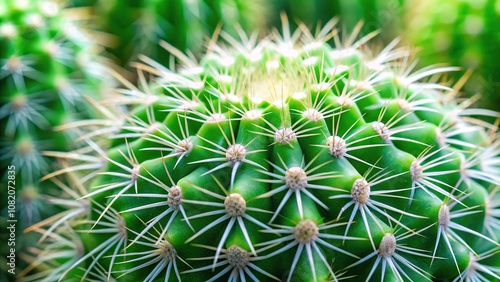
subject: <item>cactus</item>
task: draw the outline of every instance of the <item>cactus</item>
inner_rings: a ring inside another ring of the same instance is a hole
[[[498,1],[491,0],[479,1],[462,0],[458,1],[435,0],[427,1],[407,1],[405,30],[405,37],[406,41],[421,48],[420,55],[423,64],[436,63],[449,63],[462,66],[466,69],[472,69],[474,74],[466,86],[466,90],[469,95],[481,93],[484,97],[480,104],[481,106],[488,107],[495,110],[500,108],[500,80],[500,68],[497,63],[500,50],[500,33],[496,27],[500,24],[500,6]],[[453,79],[458,80],[458,76],[454,74]]]
[[[314,35],[303,26],[292,33],[284,18],[283,35],[275,33],[260,42],[255,36],[236,38],[224,36],[228,44],[211,42],[207,52],[198,62],[164,44],[181,64],[167,68],[148,58],[138,69],[138,86],[121,79],[125,87],[100,107],[103,118],[85,122],[87,151],[78,153],[70,167],[84,166],[89,168],[81,179],[70,173],[65,175],[72,179],[59,205],[67,210],[57,218],[32,228],[44,236],[42,251],[31,266],[43,272],[26,276],[20,281],[70,281],[206,281],[337,281],[342,280],[365,281],[499,280],[500,220],[499,186],[500,144],[497,126],[498,113],[469,107],[468,101],[459,102],[457,89],[438,81],[441,74],[457,70],[452,67],[429,67],[415,71],[410,52],[395,41],[378,53],[368,51],[367,38],[340,38],[332,21]],[[123,111],[110,111],[107,102],[118,104]],[[334,47],[326,43],[333,37]]]
[[[70,121],[89,118],[91,108],[84,101],[84,96],[97,98],[100,92],[107,84],[100,82],[103,77],[109,76],[98,56],[100,48],[79,26],[79,18],[63,14],[67,11],[56,2],[46,1],[18,1],[0,0],[0,84],[2,105],[0,109],[0,131],[2,135],[1,163],[2,197],[5,201],[2,205],[2,217],[6,216],[8,190],[15,190],[18,225],[16,230],[21,233],[23,229],[57,212],[47,202],[48,196],[58,196],[51,184],[40,183],[40,178],[53,171],[56,163],[46,152],[51,151],[65,151],[73,147],[75,136],[56,131],[56,128]],[[24,244],[30,244],[28,239],[24,241],[20,236],[17,240],[16,249],[20,252]],[[1,247],[3,255],[5,250],[6,244]],[[2,263],[3,270],[6,263]]]
[[[163,40],[183,51],[189,50],[196,53],[202,50],[202,44],[207,36],[213,33],[219,24],[224,24],[224,30],[234,34],[236,25],[240,25],[247,30],[254,30],[260,25],[259,21],[263,19],[264,1],[244,1],[236,0],[214,1],[198,1],[176,0],[160,1],[156,0],[140,1],[121,1],[115,0],[111,1],[104,0],[95,2],[94,8],[97,20],[97,26],[105,32],[115,36],[115,46],[108,49],[119,65],[127,67],[129,63],[138,60],[137,56],[143,54],[163,64],[168,64],[169,54],[158,43]]]

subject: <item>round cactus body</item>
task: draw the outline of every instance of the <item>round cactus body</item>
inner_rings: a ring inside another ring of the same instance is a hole
[[[364,39],[355,42],[336,38],[335,48],[325,42],[334,31],[331,24],[314,36],[302,28],[292,34],[285,26],[283,36],[274,35],[263,41],[230,39],[230,47],[213,44],[199,63],[179,55],[182,64],[170,69],[154,63],[139,68],[139,87],[130,84],[111,100],[129,107],[124,115],[117,113],[91,124],[88,143],[95,153],[89,152],[85,164],[103,164],[99,170],[88,170],[92,178],[77,182],[88,190],[78,190],[77,202],[68,208],[68,224],[54,223],[46,233],[46,249],[56,248],[55,238],[65,238],[62,247],[73,255],[62,254],[52,261],[46,257],[39,257],[38,264],[55,265],[50,273],[52,281],[80,280],[133,281],[340,281],[421,281],[486,278],[499,280],[498,257],[500,244],[498,179],[500,142],[496,125],[474,118],[478,115],[493,119],[500,116],[490,111],[467,108],[456,99],[456,90],[435,81],[435,76],[455,68],[430,68],[414,71],[408,60],[409,52],[392,44],[374,56],[367,52]],[[97,147],[99,132],[111,132],[110,148]],[[155,78],[146,82],[144,71],[151,71]]]

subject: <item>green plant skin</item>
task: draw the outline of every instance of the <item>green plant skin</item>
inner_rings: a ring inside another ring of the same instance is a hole
[[[427,77],[453,70],[449,68],[437,68],[413,74],[389,59],[374,66],[376,59],[352,46],[327,46],[322,37],[311,39],[301,30],[302,44],[277,37],[248,50],[241,49],[213,50],[196,67],[179,74],[158,75],[150,84],[156,101],[145,98],[127,114],[127,120],[109,136],[113,141],[104,156],[108,163],[86,186],[88,191],[80,200],[88,200],[92,209],[86,217],[74,217],[68,227],[84,231],[81,239],[86,248],[81,261],[70,266],[59,278],[83,280],[98,274],[118,280],[164,281],[242,280],[352,281],[451,280],[461,276],[474,278],[466,271],[474,262],[470,255],[475,252],[492,273],[486,274],[493,282],[499,274],[491,262],[497,260],[499,244],[498,215],[498,171],[499,150],[498,131],[492,124],[478,123],[459,108],[458,102],[447,98],[448,86],[427,81]],[[78,277],[73,272],[80,266],[86,271]],[[130,125],[145,123],[138,129]]]

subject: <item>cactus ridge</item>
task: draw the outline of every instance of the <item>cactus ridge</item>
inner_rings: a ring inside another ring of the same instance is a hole
[[[113,97],[96,106],[102,112],[102,118],[66,125],[80,129],[88,150],[75,153],[67,169],[55,173],[52,178],[79,175],[74,181],[85,189],[78,194],[69,190],[65,197],[82,201],[67,216],[68,222],[47,221],[37,226],[49,242],[57,233],[66,236],[80,230],[79,243],[70,250],[78,253],[78,260],[68,259],[62,254],[57,258],[71,266],[57,271],[57,280],[101,278],[110,281],[140,280],[145,281],[220,281],[266,281],[270,280],[329,281],[349,280],[414,281],[452,279],[473,280],[478,277],[500,280],[497,264],[500,250],[499,195],[500,144],[495,120],[500,114],[470,107],[456,98],[458,90],[441,82],[440,76],[457,68],[433,66],[415,71],[410,51],[392,43],[375,56],[365,46],[375,33],[357,39],[357,33],[341,40],[333,20],[314,35],[303,26],[291,33],[284,18],[283,35],[275,33],[260,41],[254,36],[237,39],[224,36],[227,44],[210,42],[208,51],[199,62],[173,51],[183,64],[167,68],[143,56],[138,68],[139,87],[119,78],[126,88],[117,91]],[[33,275],[22,279],[33,282]],[[326,42],[334,40],[334,48]]]

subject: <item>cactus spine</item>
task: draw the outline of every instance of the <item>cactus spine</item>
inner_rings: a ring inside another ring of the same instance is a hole
[[[229,46],[212,43],[199,63],[179,53],[178,59],[182,64],[169,69],[153,61],[139,67],[139,87],[124,81],[125,88],[112,101],[129,105],[131,112],[108,114],[106,119],[87,123],[89,149],[87,165],[106,163],[100,170],[88,170],[93,178],[75,182],[88,190],[79,190],[68,224],[57,222],[39,229],[47,238],[46,245],[54,246],[53,238],[61,237],[73,244],[61,246],[79,256],[68,258],[62,254],[53,261],[41,256],[36,263],[59,265],[51,273],[50,280],[165,281],[260,281],[338,281],[473,280],[478,277],[499,281],[499,195],[500,143],[494,122],[499,113],[471,108],[456,99],[457,89],[437,82],[435,77],[456,69],[449,67],[431,67],[415,71],[407,49],[396,47],[396,41],[374,56],[366,50],[367,37],[355,41],[356,35],[341,40],[332,21],[315,35],[303,27],[291,33],[285,19],[283,36],[276,33],[262,41],[243,36],[239,41],[226,36]],[[109,132],[111,146],[105,150],[95,143],[101,141],[99,132]],[[156,76],[152,81],[146,81],[146,71]],[[480,121],[476,116],[484,116],[493,122]],[[335,48],[325,43],[333,37]],[[31,275],[25,281],[36,280]]]

